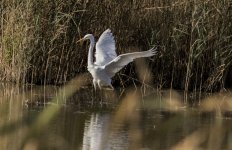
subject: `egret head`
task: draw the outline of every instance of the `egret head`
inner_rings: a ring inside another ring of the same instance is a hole
[[[77,41],[77,42],[81,42],[81,43],[86,40],[92,40],[90,41],[94,40],[94,38],[92,34],[86,34],[84,37]]]
[[[93,36],[92,34],[86,34],[83,38],[83,40],[91,39]]]

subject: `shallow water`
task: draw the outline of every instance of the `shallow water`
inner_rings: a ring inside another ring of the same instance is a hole
[[[181,99],[182,95],[177,92],[172,92],[172,99],[167,100],[173,103],[163,103],[165,99],[170,97],[170,92],[154,92],[149,94],[145,94],[141,97],[137,95],[125,98],[126,92],[122,90],[115,94],[110,93],[99,93],[101,98],[96,94],[94,95],[90,88],[82,88],[81,92],[77,92],[69,98],[65,97],[64,104],[57,104],[56,101],[51,101],[58,93],[59,87],[51,86],[46,87],[32,86],[15,86],[11,84],[0,84],[0,149],[12,150],[17,149],[59,149],[63,150],[66,149],[70,150],[74,149],[93,150],[113,149],[117,150],[132,149],[191,149],[231,149],[232,136],[231,131],[232,120],[229,110],[225,114],[205,111],[197,107],[190,107],[180,101],[178,102],[174,99]],[[46,123],[41,124],[41,128],[36,128],[38,133],[32,129],[40,114],[50,106],[59,107],[58,112],[53,118]],[[97,101],[93,102],[93,97]]]

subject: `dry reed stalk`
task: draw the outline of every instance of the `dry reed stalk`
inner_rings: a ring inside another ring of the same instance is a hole
[[[97,37],[107,28],[111,28],[115,36],[117,44],[118,53],[123,53],[129,51],[128,47],[135,46],[142,50],[146,50],[154,45],[160,45],[160,56],[156,58],[150,66],[152,75],[156,78],[152,81],[159,88],[165,88],[170,87],[184,90],[207,91],[213,91],[224,88],[225,83],[228,76],[226,72],[231,69],[231,61],[232,56],[231,49],[231,37],[232,31],[231,24],[231,2],[215,0],[211,1],[198,0],[190,1],[175,0],[155,1],[106,1],[102,2],[85,0],[81,2],[72,0],[65,1],[61,0],[57,1],[40,1],[30,0],[13,2],[5,0],[1,2],[1,21],[0,32],[1,36],[0,51],[0,57],[1,67],[0,75],[2,80],[9,80],[17,82],[27,82],[39,84],[62,84],[71,79],[78,73],[86,72],[87,44],[83,46],[78,45],[74,42],[86,33],[94,33]],[[133,78],[123,77],[116,77],[115,82],[124,81],[122,86],[126,87],[131,84],[136,83],[137,78],[132,64],[120,72],[128,75]],[[221,70],[220,66],[226,66]]]

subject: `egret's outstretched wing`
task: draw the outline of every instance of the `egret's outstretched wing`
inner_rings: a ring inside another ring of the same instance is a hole
[[[115,49],[115,41],[110,29],[107,29],[107,30],[103,32],[98,41],[96,44],[96,48],[95,57],[96,59],[95,64],[98,65],[104,65],[108,63],[113,60],[113,59],[117,57],[117,55],[115,51],[116,47]]]
[[[106,65],[105,66],[106,73],[111,77],[112,77],[126,65],[134,60],[134,59],[142,57],[149,57],[155,55],[157,53],[156,48],[153,48],[147,51],[140,52],[128,53],[120,55],[114,59]]]

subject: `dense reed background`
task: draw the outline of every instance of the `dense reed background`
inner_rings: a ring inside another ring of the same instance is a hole
[[[163,88],[168,87],[187,90],[199,90],[212,91],[232,86],[232,2],[229,0],[213,0],[209,1],[201,0],[162,0],[158,1],[150,0],[139,1],[135,0],[131,1],[127,0],[111,1],[107,0],[103,1],[87,0],[24,0],[2,0],[0,8],[1,15],[0,24],[0,79],[4,81],[25,82],[40,84],[58,84],[63,83],[75,77],[76,75],[87,71],[86,67],[88,43],[83,46],[76,44],[76,40],[88,33],[92,33],[98,37],[105,29],[110,28],[114,34],[116,40],[118,54],[138,50],[146,50],[155,45],[159,45],[159,55],[154,57],[153,61],[146,61],[151,69],[154,79],[153,83],[159,88]],[[136,71],[136,67],[132,64],[123,69],[121,73],[122,77],[117,76],[114,84],[120,83],[121,85],[126,86],[133,82],[137,82]]]

